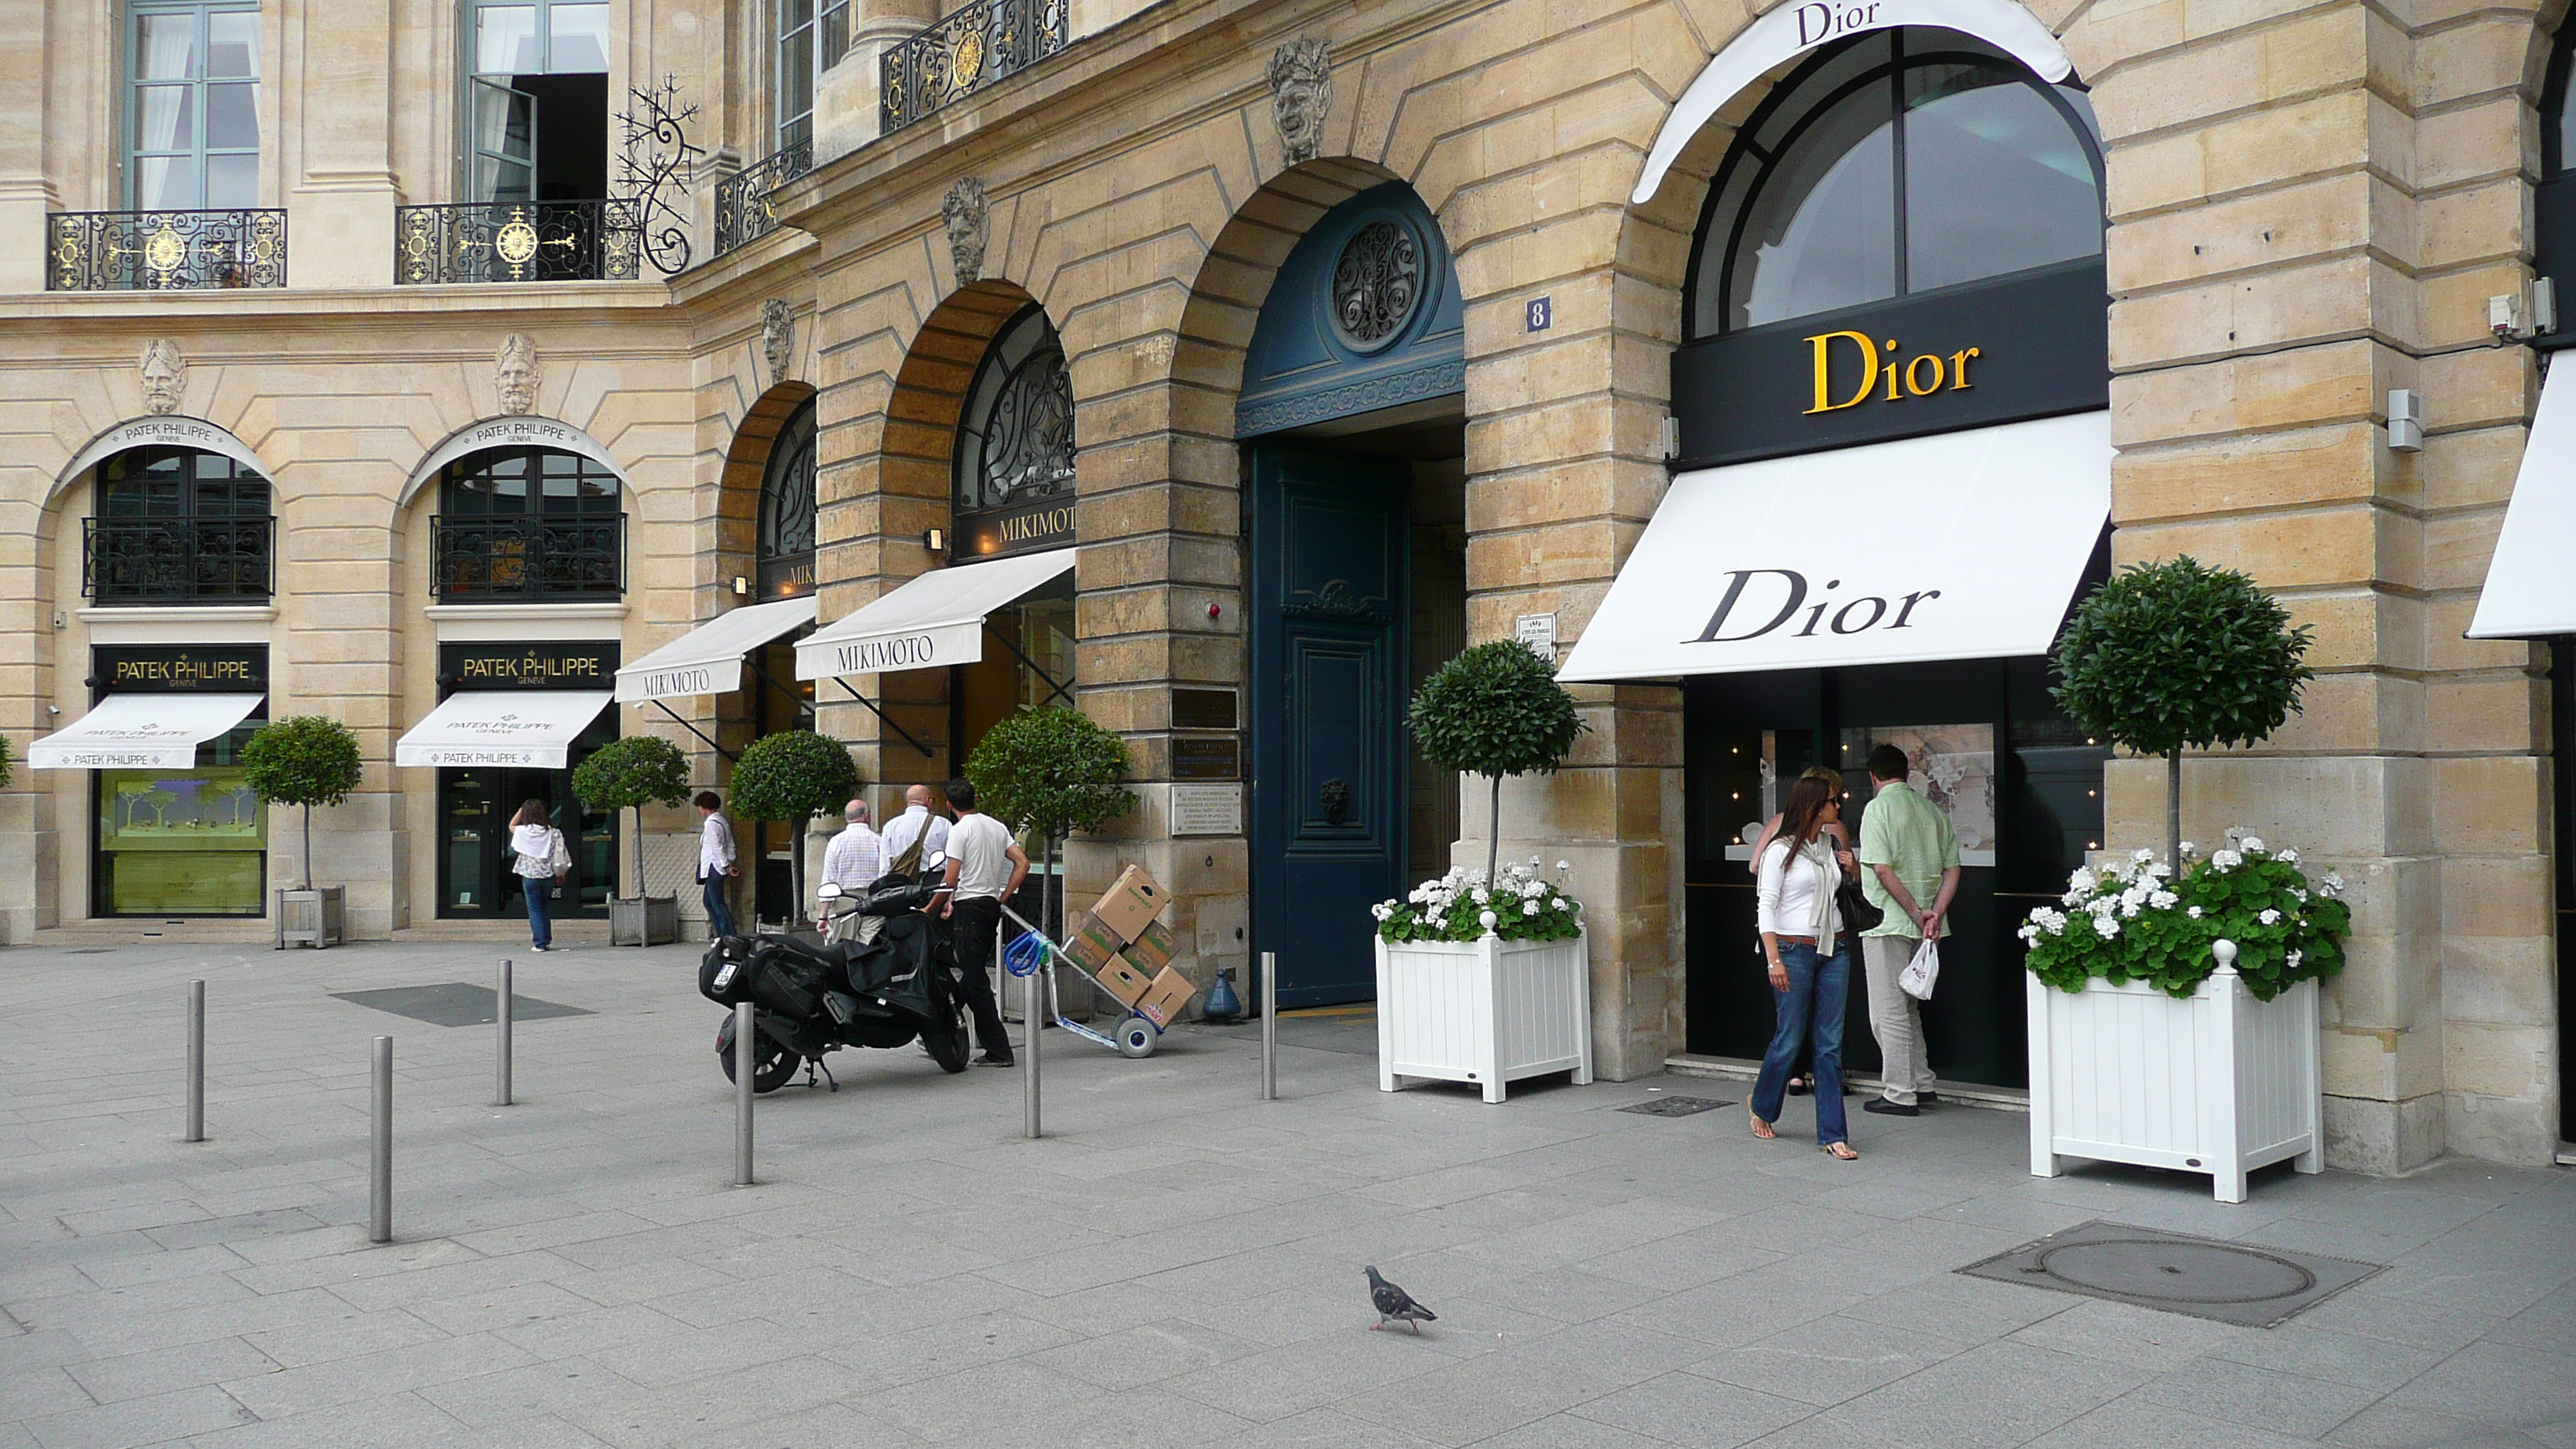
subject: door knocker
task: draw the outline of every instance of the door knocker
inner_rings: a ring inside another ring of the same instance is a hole
[[[1324,781],[1320,789],[1320,805],[1326,824],[1337,825],[1344,823],[1351,805],[1351,789],[1340,777]]]

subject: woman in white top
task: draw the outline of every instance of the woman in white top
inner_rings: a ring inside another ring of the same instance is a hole
[[[1811,1039],[1819,1149],[1843,1161],[1853,1160],[1841,1090],[1840,1046],[1849,984],[1850,947],[1839,917],[1836,892],[1844,875],[1857,869],[1850,853],[1827,828],[1839,822],[1839,790],[1824,780],[1803,776],[1792,786],[1777,835],[1762,849],[1757,872],[1758,927],[1775,1002],[1775,1027],[1750,1104],[1751,1130],[1758,1138],[1776,1138],[1773,1126],[1782,1108],[1787,1078],[1801,1048]]]
[[[542,953],[551,949],[551,890],[565,879],[572,861],[562,833],[551,824],[544,803],[534,798],[526,800],[512,820],[513,873],[519,877],[535,950]]]
[[[1747,862],[1748,873],[1759,877],[1761,859],[1780,829],[1784,815],[1775,814],[1762,826]],[[1838,804],[1845,791],[1843,779],[1839,772],[1820,766],[1810,766],[1801,777],[1823,780],[1835,792]],[[1833,849],[1840,854],[1851,850],[1850,832],[1846,824],[1837,819],[1828,820],[1823,833],[1833,840]],[[1810,1088],[1807,1079],[1793,1072],[1786,1083],[1789,1096],[1805,1096]],[[1757,940],[1757,957],[1763,953]]]

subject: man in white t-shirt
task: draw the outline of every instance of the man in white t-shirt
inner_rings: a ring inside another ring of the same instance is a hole
[[[833,837],[825,851],[820,880],[840,888],[841,899],[819,913],[829,940],[865,944],[874,940],[883,927],[882,917],[858,915],[856,908],[860,896],[883,874],[880,836],[869,826],[870,809],[863,799],[851,799],[845,806],[845,829]]]
[[[917,876],[923,873],[922,863],[945,851],[951,825],[946,819],[932,812],[933,792],[928,785],[916,784],[906,789],[906,810],[885,827],[881,835],[881,871],[898,870],[904,856],[915,846],[919,845],[918,861],[906,872]]]
[[[981,1066],[1011,1066],[1016,1062],[995,1001],[991,974],[1002,903],[1015,896],[1029,869],[1026,854],[1003,823],[975,809],[976,793],[970,782],[960,779],[948,783],[945,793],[958,818],[947,834],[946,894],[938,910],[951,924],[953,946],[983,1054],[975,1060]]]

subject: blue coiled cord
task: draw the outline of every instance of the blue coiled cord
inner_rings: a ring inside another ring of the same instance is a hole
[[[1044,937],[1034,930],[1025,932],[1006,946],[1003,959],[1006,970],[1013,976],[1026,977],[1035,973],[1045,962],[1050,946]]]

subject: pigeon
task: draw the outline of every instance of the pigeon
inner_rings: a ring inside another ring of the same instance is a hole
[[[1365,1269],[1370,1285],[1371,1302],[1379,1315],[1379,1323],[1369,1325],[1373,1329],[1379,1329],[1389,1322],[1404,1322],[1418,1335],[1420,1322],[1436,1321],[1437,1315],[1417,1302],[1401,1287],[1385,1280],[1373,1265]]]

